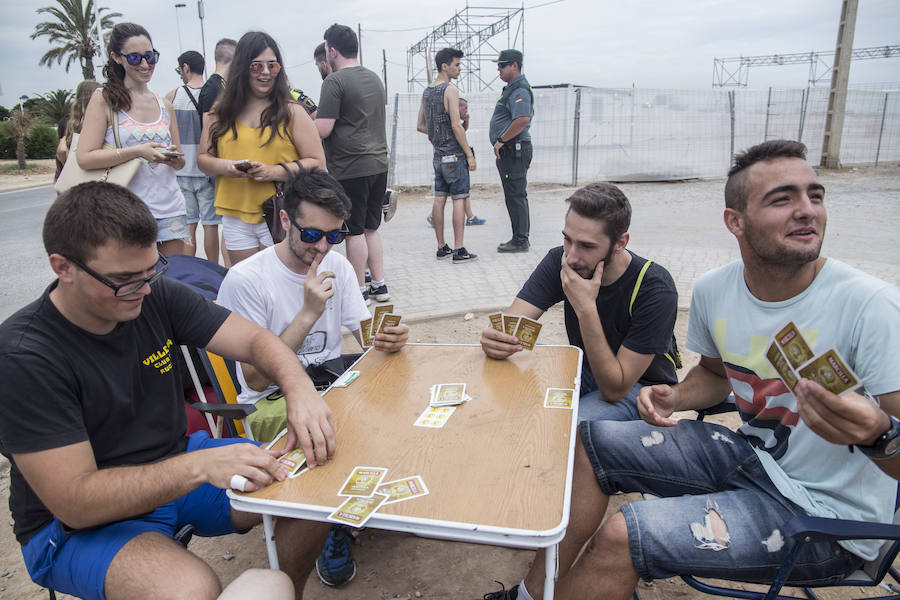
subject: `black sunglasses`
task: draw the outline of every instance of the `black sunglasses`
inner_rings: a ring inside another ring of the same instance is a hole
[[[129,65],[134,66],[139,66],[142,60],[146,60],[149,65],[153,65],[158,62],[160,55],[159,51],[153,50],[151,52],[147,52],[142,54],[138,53],[132,53],[126,54],[116,53],[124,58]]]
[[[342,242],[349,232],[345,224],[338,230],[325,231],[318,229],[302,227],[292,219],[290,219],[291,224],[299,230],[300,234],[300,240],[305,243],[316,243],[324,236],[329,244],[334,245]]]
[[[158,262],[162,265],[152,274],[143,278],[121,284],[116,284],[93,270],[74,258],[68,257],[64,257],[95,279],[112,289],[115,297],[123,297],[135,293],[146,284],[151,284],[160,278],[168,268],[169,264],[164,255],[158,254]]]
[[[500,68],[501,69],[511,65],[514,62],[498,62],[497,64],[498,68]]]

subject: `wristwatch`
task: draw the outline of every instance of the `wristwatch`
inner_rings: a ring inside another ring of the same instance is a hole
[[[883,434],[871,446],[856,445],[865,455],[874,460],[881,460],[890,458],[900,453],[900,420],[889,414],[891,427]]]

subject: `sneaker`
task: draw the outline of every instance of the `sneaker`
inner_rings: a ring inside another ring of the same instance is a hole
[[[391,189],[387,189],[384,196],[383,207],[384,221],[387,222],[393,218],[397,210],[398,196],[395,191]]]
[[[467,262],[473,262],[477,259],[477,255],[469,253],[463,246],[458,249],[453,251],[453,256],[452,258],[453,264],[461,264]]]
[[[369,296],[369,291],[368,289],[362,292],[362,296],[366,306],[371,306],[372,302],[372,300]]]
[[[486,223],[486,219],[482,219],[474,215],[466,219],[465,224],[467,226],[473,226],[482,225]]]
[[[483,596],[483,600],[516,600],[518,593],[518,585],[517,585],[507,591],[501,582],[495,582],[500,584],[502,589],[500,591],[488,593]]]
[[[434,228],[433,214],[429,214],[426,218],[427,223],[428,223],[431,228]]]
[[[530,246],[529,242],[526,240],[511,239],[510,241],[499,244],[497,251],[501,253],[516,253],[527,252]]]
[[[439,248],[436,252],[437,259],[442,259],[447,257],[453,254],[453,251],[446,242],[443,247]]]
[[[371,283],[372,279],[371,275],[371,271],[367,268],[366,270],[365,268],[364,279],[365,283],[367,284]]]
[[[349,546],[349,537],[342,527],[336,525],[331,528],[324,546],[316,562],[316,571],[321,581],[328,586],[339,586],[352,580],[356,573],[356,564]]]
[[[375,288],[370,285],[368,291],[369,296],[374,298],[377,302],[384,302],[391,299],[391,297],[388,291],[386,284],[382,284],[379,288]]]

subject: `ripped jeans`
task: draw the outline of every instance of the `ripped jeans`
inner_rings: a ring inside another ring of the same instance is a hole
[[[633,565],[641,578],[648,581],[684,574],[769,584],[793,543],[783,536],[780,527],[793,516],[806,514],[804,510],[782,496],[768,477],[751,445],[741,436],[720,425],[682,419],[676,427],[658,428],[641,421],[598,421],[581,423],[581,437],[601,488],[608,496],[617,492],[644,492],[658,497],[621,506],[627,525]],[[858,568],[863,560],[833,543],[806,544],[798,556],[788,582],[824,583],[839,581]]]

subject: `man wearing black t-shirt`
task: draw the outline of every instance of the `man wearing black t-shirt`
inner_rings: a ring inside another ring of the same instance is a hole
[[[536,319],[552,306],[563,300],[566,331],[570,343],[584,350],[587,359],[583,367],[578,420],[640,420],[635,403],[640,389],[645,385],[676,382],[677,353],[673,333],[677,310],[677,293],[672,278],[666,269],[627,250],[631,212],[630,203],[621,190],[612,184],[598,183],[579,189],[569,198],[563,233],[563,246],[551,249],[521,289],[507,313]],[[503,359],[523,349],[515,337],[488,326],[483,332],[481,342],[484,351],[489,357]]]
[[[204,432],[185,437],[186,419],[176,359],[179,344],[206,348],[234,360],[247,361],[269,374],[287,394],[288,448],[300,444],[313,463],[323,464],[333,453],[335,441],[331,413],[291,351],[274,334],[206,300],[179,283],[160,277],[167,263],[156,251],[156,222],[146,205],[126,188],[92,181],[75,187],[60,196],[47,212],[42,235],[56,279],[39,298],[0,324],[0,452],[10,459],[10,508],[26,566],[35,583],[81,598],[215,597],[222,588],[211,568],[173,541],[173,534],[186,524],[195,525],[198,535],[209,536],[245,531],[260,521],[259,516],[232,511],[224,491],[232,486],[250,492],[287,476],[283,467],[267,452],[245,439],[211,440]],[[298,589],[298,598],[328,530],[328,525],[287,519],[279,522],[279,558]]]

